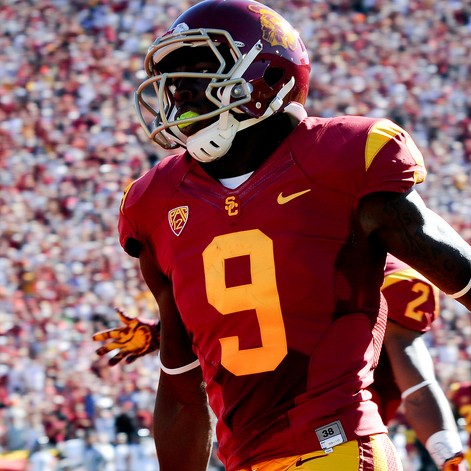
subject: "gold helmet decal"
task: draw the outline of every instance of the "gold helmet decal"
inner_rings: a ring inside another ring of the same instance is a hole
[[[189,210],[188,206],[180,206],[173,209],[168,212],[168,219],[170,227],[176,236],[179,236],[185,226],[188,219]]]
[[[250,10],[260,15],[263,39],[265,40],[273,46],[279,45],[286,49],[296,50],[298,43],[298,33],[282,16],[270,9],[260,5],[248,5]]]

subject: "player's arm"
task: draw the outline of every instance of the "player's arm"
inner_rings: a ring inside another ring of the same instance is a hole
[[[201,368],[197,364],[197,359],[192,349],[190,340],[182,322],[174,300],[172,285],[160,271],[149,249],[143,248],[139,256],[141,270],[146,283],[155,297],[160,310],[161,324],[161,339],[160,348],[161,362],[164,367],[159,382],[154,413],[154,436],[161,471],[205,471],[209,460],[212,442],[212,419],[202,376]]]
[[[382,192],[374,193],[364,196],[360,202],[358,213],[360,225],[365,234],[371,241],[410,265],[427,278],[441,290],[454,297],[467,308],[471,310],[471,246],[444,220],[438,215],[427,208],[419,195],[414,189],[406,193],[396,193]]]
[[[458,467],[452,467],[462,460],[462,446],[453,414],[446,396],[436,380],[432,359],[420,332],[415,332],[396,323],[389,321],[387,326],[384,345],[392,366],[394,377],[401,392],[407,420],[416,433],[417,437],[425,446],[433,458],[439,469],[458,470]]]

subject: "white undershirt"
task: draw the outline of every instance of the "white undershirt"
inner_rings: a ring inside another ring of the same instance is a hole
[[[234,177],[218,179],[225,188],[235,189],[246,181],[247,181],[250,176],[251,176],[253,172],[250,172],[243,175],[238,176]]]

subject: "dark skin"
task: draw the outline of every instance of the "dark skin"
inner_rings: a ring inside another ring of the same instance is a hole
[[[374,193],[363,198],[360,204],[358,215],[361,228],[372,243],[378,245],[410,265],[421,273],[441,290],[447,293],[453,293],[462,289],[468,282],[470,278],[471,262],[470,247],[452,227],[439,216],[428,208],[414,189],[405,194],[387,193]],[[471,293],[469,292],[458,300],[469,309],[471,309]]]
[[[361,200],[356,216],[356,226],[362,239],[366,240],[372,250],[391,253],[415,268],[446,293],[453,293],[464,288],[471,276],[471,248],[446,222],[428,209],[415,190],[403,194],[391,193],[378,193],[367,195]],[[212,420],[200,367],[182,374],[176,375],[161,374],[157,396],[154,421],[157,450],[161,471],[205,471],[210,455],[212,436]],[[210,176],[216,179],[241,175],[258,169],[297,125],[297,121],[287,115],[278,114],[237,134],[229,151],[221,159],[205,164],[200,164]],[[197,359],[177,309],[170,281],[164,277],[150,249],[144,246],[139,258],[143,275],[160,308],[161,324],[161,362],[168,368],[177,368],[190,363]],[[201,113],[212,108],[204,93],[208,81],[186,79],[175,83],[175,101],[184,111],[191,110]],[[180,71],[192,71],[211,66],[206,60],[203,64],[196,61],[180,66]],[[184,132],[189,135],[206,126],[208,122],[201,122],[185,128]],[[458,300],[471,310],[471,291]]]
[[[292,116],[285,114],[277,114],[255,126],[257,132],[253,132],[252,128],[246,129],[238,133],[229,152],[222,158],[206,164],[201,164],[207,173],[215,179],[234,177],[246,173],[254,171],[261,166],[264,161],[278,148],[281,143],[294,129],[298,123]],[[271,139],[268,142],[261,136],[270,135]]]
[[[180,375],[169,375],[162,373],[159,382],[154,413],[154,434],[159,462],[161,470],[205,470],[211,453],[213,421],[206,394],[201,369],[197,368]],[[196,358],[191,347],[191,343],[181,321],[173,296],[171,284],[161,274],[149,249],[143,248],[139,258],[141,270],[146,283],[158,302],[161,313],[161,326],[166,326],[161,332],[161,353],[168,368],[176,368],[193,362]],[[177,342],[178,348],[173,348],[173,342]]]

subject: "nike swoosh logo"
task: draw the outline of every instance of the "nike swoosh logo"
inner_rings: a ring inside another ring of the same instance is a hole
[[[311,189],[306,189],[308,190],[301,191],[287,196],[283,196],[282,192],[278,195],[277,200],[278,204],[282,205],[287,203],[296,198],[311,191]]]

